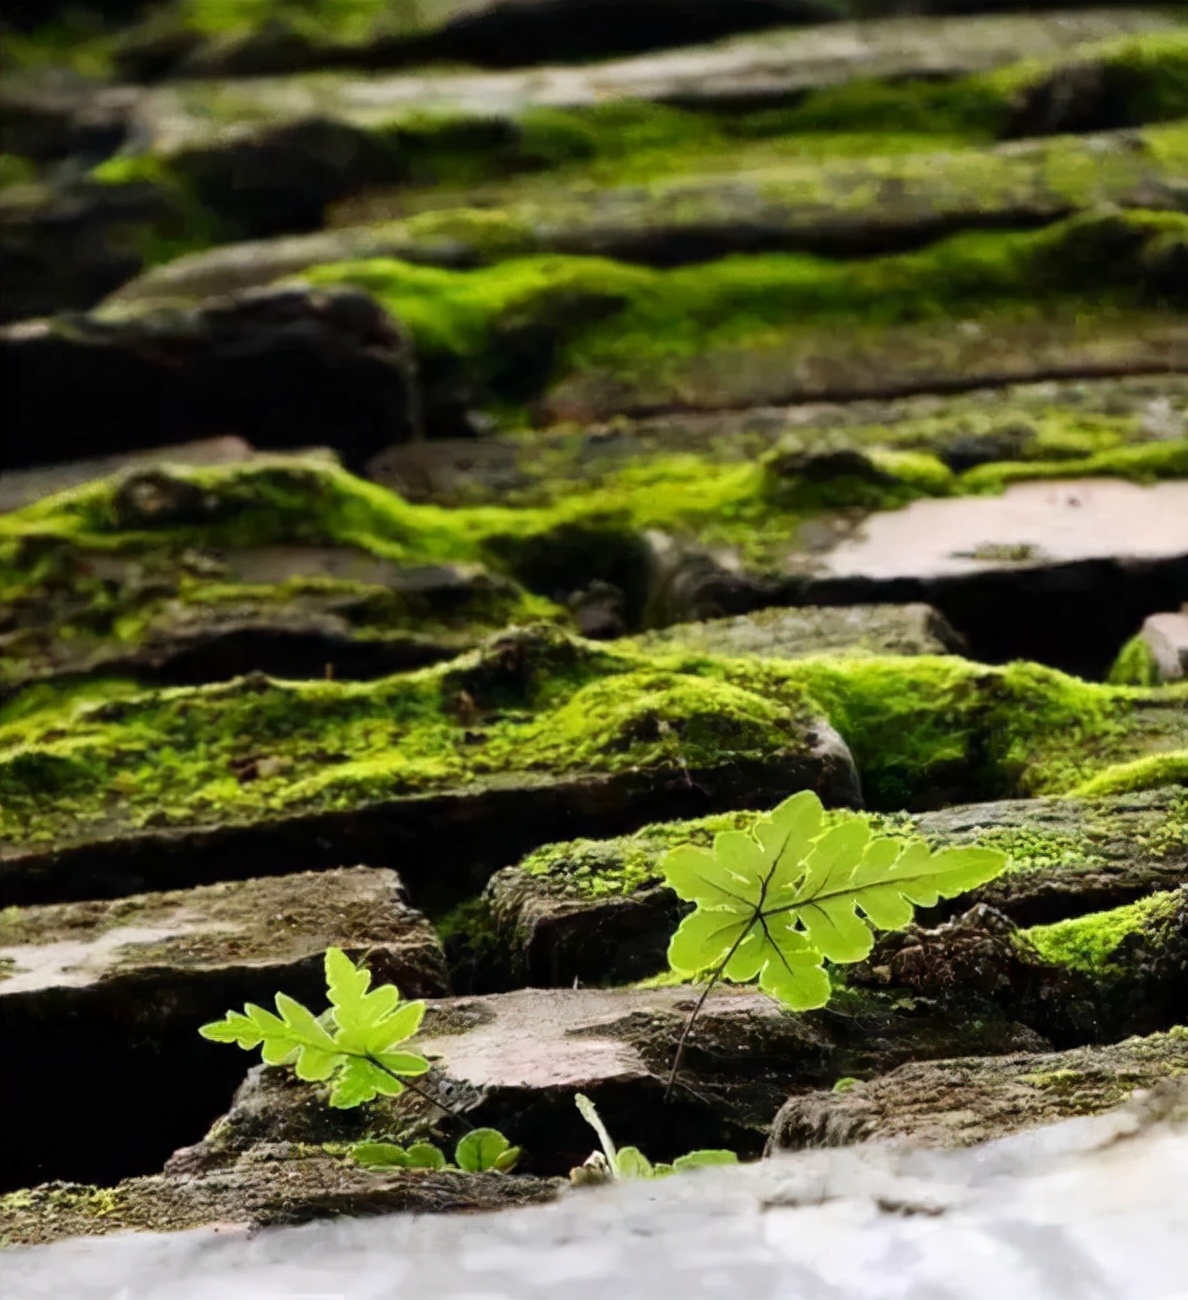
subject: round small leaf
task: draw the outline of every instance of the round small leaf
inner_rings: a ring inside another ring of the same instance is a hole
[[[409,1157],[405,1149],[393,1143],[381,1142],[361,1142],[353,1145],[350,1149],[351,1158],[362,1167],[372,1169],[409,1167]]]
[[[433,1143],[422,1142],[411,1145],[407,1150],[408,1168],[439,1170],[445,1168],[447,1163],[444,1155]]]
[[[500,1160],[512,1149],[508,1140],[503,1134],[492,1128],[479,1128],[470,1132],[459,1141],[455,1150],[455,1160],[459,1168],[467,1172],[483,1172],[497,1168]]]

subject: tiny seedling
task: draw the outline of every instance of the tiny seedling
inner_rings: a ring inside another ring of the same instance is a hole
[[[242,1013],[229,1011],[223,1020],[203,1025],[198,1032],[210,1040],[236,1044],[245,1050],[260,1048],[265,1064],[291,1066],[300,1079],[313,1082],[331,1081],[330,1106],[350,1109],[382,1095],[397,1096],[407,1087],[437,1103],[409,1080],[430,1070],[427,1059],[402,1047],[418,1031],[425,1012],[424,1002],[403,1002],[395,985],[382,985],[369,992],[371,976],[365,967],[355,965],[341,949],[329,948],[325,955],[325,971],[330,1008],[320,1019],[294,998],[278,992],[275,998],[277,1015],[249,1002]]]
[[[582,1094],[576,1094],[575,1100],[578,1110],[598,1135],[602,1150],[591,1155],[582,1165],[570,1171],[570,1180],[577,1185],[588,1185],[621,1180],[659,1178],[681,1171],[715,1165],[737,1164],[738,1157],[734,1152],[722,1149],[699,1149],[676,1158],[672,1163],[653,1164],[636,1146],[617,1148],[591,1099]]]
[[[875,835],[866,821],[853,816],[830,822],[817,795],[807,791],[793,795],[748,831],[719,832],[710,851],[686,844],[668,853],[660,868],[677,895],[697,905],[674,933],[668,952],[671,970],[688,978],[705,978],[706,984],[682,1031],[667,1084],[671,1092],[687,1040],[710,992],[721,979],[742,983],[757,979],[759,987],[798,1012],[827,1005],[833,987],[824,963],[845,964],[865,960],[874,945],[874,929],[895,930],[911,922],[916,905],[929,906],[988,881],[1005,869],[1008,856],[998,851],[974,847],[931,851],[922,840]]]
[[[434,1143],[420,1142],[405,1148],[390,1142],[364,1142],[353,1145],[350,1150],[351,1158],[362,1167],[374,1170],[402,1168],[443,1170],[453,1168],[469,1173],[488,1172],[508,1172],[515,1166],[522,1149],[512,1146],[503,1134],[493,1128],[477,1128],[465,1135],[456,1145],[453,1166],[448,1163],[443,1152]]]

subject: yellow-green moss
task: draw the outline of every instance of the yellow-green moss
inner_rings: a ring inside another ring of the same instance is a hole
[[[995,669],[946,658],[756,662],[606,649],[541,626],[439,667],[367,684],[277,682],[256,676],[217,686],[148,691],[99,704],[75,703],[69,721],[44,708],[0,725],[0,830],[19,841],[83,833],[90,826],[231,821],[299,809],[354,807],[369,801],[499,777],[659,768],[682,771],[751,762],[768,763],[805,750],[805,724],[815,716],[828,718],[852,747],[870,805],[883,808],[930,804],[948,796],[986,797],[1065,790],[1109,764],[1184,738],[1188,715],[1171,700],[1154,727],[1150,700],[1138,692],[1089,684],[1031,664]],[[275,760],[270,774],[243,784],[235,774],[239,762],[262,755]]]
[[[500,356],[502,327],[534,319],[558,341],[554,378],[581,373],[600,374],[628,384],[636,377],[676,384],[692,359],[752,348],[767,349],[827,330],[879,330],[985,311],[1033,315],[1042,300],[1044,312],[1137,306],[1177,289],[1146,270],[1146,250],[1163,236],[1188,233],[1188,217],[1175,213],[1131,213],[1074,219],[1035,233],[963,233],[913,253],[848,262],[791,254],[727,257],[696,267],[656,270],[596,258],[549,256],[515,259],[473,271],[449,271],[386,259],[339,263],[308,270],[302,278],[317,285],[349,285],[369,292],[408,325],[426,356],[458,358],[475,378],[488,382],[508,364]]]
[[[1129,640],[1123,647],[1110,671],[1108,679],[1112,684],[1150,687],[1159,684],[1160,678],[1158,664],[1146,638],[1139,634]]]
[[[1140,483],[1188,477],[1188,440],[1169,440],[1141,445],[1116,447],[1086,456],[1047,461],[1037,459],[1024,461],[987,464],[968,471],[960,477],[960,489],[963,493],[998,492],[1012,483],[1029,480],[1093,477],[1117,477]]]
[[[1085,780],[1074,788],[1072,793],[1082,797],[1095,797],[1127,793],[1176,784],[1188,786],[1188,748],[1180,751],[1150,755],[1127,762],[1120,762]],[[1176,698],[1183,701],[1188,714],[1188,695],[1180,694]]]
[[[1182,891],[1164,891],[1130,905],[1044,926],[1033,927],[1022,932],[1019,937],[1021,942],[1031,946],[1043,960],[1091,975],[1100,975],[1114,969],[1111,958],[1123,942],[1133,934],[1149,931],[1171,920],[1183,903]]]

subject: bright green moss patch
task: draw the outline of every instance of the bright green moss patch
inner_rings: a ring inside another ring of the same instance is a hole
[[[1182,891],[1166,891],[1125,907],[1025,930],[1019,935],[1021,942],[1031,946],[1043,960],[1091,975],[1107,974],[1112,968],[1111,958],[1127,938],[1132,935],[1150,931],[1170,922],[1184,905]]]
[[[181,25],[208,36],[248,35],[268,26],[281,25],[288,30],[311,39],[347,43],[359,43],[382,35],[409,34],[431,25],[434,18],[450,12],[457,5],[445,0],[417,0],[413,3],[388,0],[319,0],[315,5],[303,0],[178,0],[177,9]]]
[[[1158,664],[1146,638],[1140,633],[1129,640],[1123,647],[1110,671],[1108,679],[1112,684],[1146,687],[1157,686],[1161,680]]]
[[[60,539],[95,550],[139,551],[163,542],[179,550],[196,543],[223,548],[246,548],[285,544],[354,546],[399,564],[432,558],[442,561],[476,559],[476,550],[455,525],[450,512],[431,507],[412,507],[398,496],[329,464],[279,458],[245,467],[182,468],[121,480],[102,480],[45,499],[0,518],[0,545],[31,537]]]
[[[509,623],[565,617],[557,607],[482,564],[481,546],[446,510],[415,506],[330,464],[293,458],[245,467],[160,471],[90,484],[0,518],[0,596],[10,620],[0,684],[24,682],[51,673],[132,671],[129,655],[145,647],[181,646],[247,624],[363,642],[406,641],[415,662],[456,653]]]
[[[1007,312],[1023,320],[1034,316],[1041,297],[1044,312],[1157,305],[1175,286],[1148,264],[1150,250],[1163,236],[1188,234],[1188,217],[1170,213],[1123,213],[1077,219],[1031,234],[978,233],[958,235],[915,253],[842,263],[804,255],[731,256],[699,267],[656,270],[601,259],[557,256],[516,259],[469,272],[445,271],[386,259],[342,263],[311,269],[302,277],[316,285],[347,285],[370,292],[410,328],[427,357],[452,356],[471,377],[489,383],[511,364],[499,355],[508,327],[533,321],[555,339],[553,380],[587,372],[624,386],[668,384],[679,392],[691,363],[703,369],[707,356],[794,346],[827,331],[879,331],[982,313]]]
[[[1151,755],[1128,762],[1120,762],[1085,780],[1071,792],[1082,797],[1095,797],[1139,791],[1175,784],[1188,786],[1188,749]],[[1188,693],[1179,690],[1173,697],[1188,715]]]
[[[159,690],[74,708],[69,725],[43,708],[0,729],[0,833],[19,841],[85,834],[103,826],[207,823],[264,817],[298,809],[349,808],[384,798],[498,778],[655,768],[683,773],[739,763],[768,763],[806,749],[806,725],[813,716],[829,718],[854,751],[869,804],[884,808],[936,803],[960,794],[972,797],[1064,790],[1103,766],[1184,736],[1188,710],[1163,714],[1137,693],[1087,684],[1029,664],[991,670],[959,659],[763,662],[646,654],[602,648],[541,628],[498,639],[469,658],[370,684],[274,682],[257,676],[218,686]],[[251,781],[240,775],[250,761],[258,764]]]
[[[1032,480],[1095,477],[1121,478],[1140,483],[1188,477],[1188,440],[1170,440],[1165,442],[1111,448],[1088,456],[1046,461],[1037,459],[1014,463],[998,463],[976,467],[960,477],[960,488],[963,493],[999,492],[1012,483]]]

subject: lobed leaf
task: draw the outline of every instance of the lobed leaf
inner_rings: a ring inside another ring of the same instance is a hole
[[[874,835],[868,823],[852,816],[829,825],[817,795],[808,790],[793,796],[756,823],[752,834],[732,830],[716,836],[712,853],[688,846],[670,852],[661,869],[677,894],[697,905],[675,931],[668,950],[670,967],[679,974],[758,982],[759,986],[795,1010],[825,1006],[832,990],[824,962],[843,964],[864,960],[874,946],[874,929],[898,929],[912,920],[915,906],[929,906],[990,880],[1004,869],[1008,858],[1000,852],[976,848],[947,849],[934,853],[922,841]]]
[[[201,1026],[199,1033],[213,1041],[233,1043],[248,1051],[258,1047],[266,1065],[291,1065],[299,1078],[312,1082],[331,1081],[330,1104],[336,1108],[351,1108],[382,1095],[395,1096],[404,1091],[404,1084],[394,1076],[413,1077],[426,1073],[430,1067],[425,1057],[400,1049],[419,1029],[425,1012],[424,1002],[401,1003],[396,986],[385,985],[369,992],[371,976],[365,967],[355,965],[341,949],[330,948],[324,958],[330,1009],[320,1017],[282,991],[275,996],[277,1015],[249,1002],[242,1013],[231,1011],[220,1021]]]

